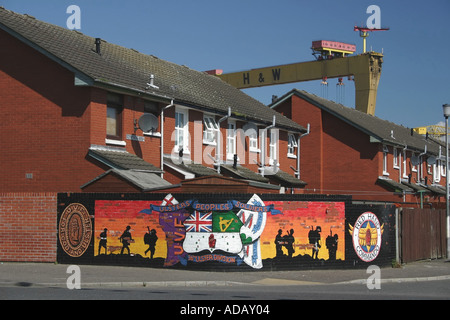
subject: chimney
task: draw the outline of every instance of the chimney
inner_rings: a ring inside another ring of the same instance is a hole
[[[101,38],[96,38],[95,41],[96,48],[95,51],[97,54],[101,55]]]

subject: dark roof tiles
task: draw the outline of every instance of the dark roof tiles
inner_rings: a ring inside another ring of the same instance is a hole
[[[306,132],[305,128],[273,110],[239,90],[226,83],[217,77],[166,61],[159,58],[101,40],[100,54],[96,53],[95,38],[32,18],[28,16],[15,13],[0,7],[0,29],[5,30],[56,61],[85,79],[91,85],[103,85],[124,88],[148,97],[155,96],[166,100],[174,99],[176,103],[184,104],[222,114],[227,114],[230,107],[234,117],[266,124],[272,123],[273,115],[277,118],[276,122],[278,127],[287,130],[298,132]],[[160,89],[150,88],[146,89],[151,73],[155,76],[154,83]]]

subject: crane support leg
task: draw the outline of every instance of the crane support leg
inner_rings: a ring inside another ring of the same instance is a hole
[[[356,109],[366,113],[374,115],[375,111],[377,91],[381,73],[383,58],[383,54],[372,52],[367,53],[355,56],[343,57],[327,60],[305,62],[268,67],[218,75],[222,80],[237,88],[241,89],[299,82],[317,80],[321,80],[325,77],[329,78],[338,78],[348,76],[354,76],[355,84],[355,105]]]
[[[369,59],[364,59],[359,61],[360,65],[356,68],[354,68],[355,92],[355,108],[360,111],[374,116],[376,107],[377,91],[381,74],[382,57],[378,57],[370,56]]]

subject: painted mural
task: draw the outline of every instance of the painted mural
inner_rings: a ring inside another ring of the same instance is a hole
[[[363,262],[374,261],[381,249],[384,224],[380,223],[375,214],[368,212],[361,214],[354,222],[348,223],[346,211],[348,204],[344,201],[264,201],[256,193],[246,201],[233,200],[210,202],[187,199],[179,200],[169,193],[161,200],[143,200],[101,199],[93,201],[90,207],[95,213],[91,222],[86,207],[79,203],[72,203],[63,210],[59,220],[60,251],[72,258],[87,257],[94,263],[142,265],[154,267],[174,267],[189,268],[231,266],[250,269],[275,268],[286,266],[293,267],[346,261],[347,257],[354,259],[355,255]]]

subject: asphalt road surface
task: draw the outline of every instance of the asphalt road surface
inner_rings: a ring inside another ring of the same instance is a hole
[[[435,281],[386,283],[382,283],[379,288],[370,289],[363,283],[323,284],[311,285],[287,285],[283,286],[271,285],[246,285],[242,284],[218,286],[162,287],[155,286],[151,287],[138,286],[134,287],[114,287],[70,289],[59,287],[30,286],[26,283],[8,287],[0,287],[0,300],[153,300],[157,301],[184,300],[188,301],[195,300],[220,300],[224,301],[241,300],[257,300],[261,301],[278,300],[412,300],[416,299],[425,300],[450,300],[450,280],[437,280]]]

